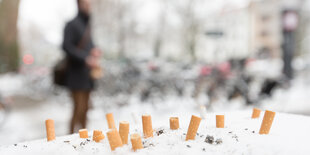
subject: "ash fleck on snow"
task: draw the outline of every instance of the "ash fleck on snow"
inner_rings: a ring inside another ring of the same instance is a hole
[[[145,149],[146,148],[152,147],[156,146],[152,143],[150,138],[149,138],[144,141],[142,143]]]
[[[80,145],[81,146],[83,146],[87,144],[87,141],[83,141],[85,142],[81,142]]]
[[[218,146],[218,144],[222,144],[223,142],[223,141],[220,137],[218,140],[217,138],[215,142]]]
[[[207,135],[206,139],[205,140],[206,143],[213,144],[214,140],[214,137],[212,136]]]
[[[207,135],[206,139],[205,137],[205,142],[211,144],[216,144],[216,145],[224,143],[222,142],[224,141],[220,138],[219,138],[214,141],[215,138],[213,136]]]
[[[75,149],[78,148],[74,145],[71,146]]]
[[[156,131],[157,136],[158,136],[164,133],[164,129],[160,129],[159,131]]]
[[[237,135],[233,135],[232,138],[236,140],[238,143],[239,141],[239,140]]]

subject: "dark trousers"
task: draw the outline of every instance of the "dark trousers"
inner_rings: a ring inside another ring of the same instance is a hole
[[[79,129],[83,129],[86,128],[87,120],[87,113],[89,106],[90,91],[84,91],[80,90],[78,91],[71,91],[71,95],[74,106],[73,113],[70,125],[70,133],[74,133],[75,132]]]

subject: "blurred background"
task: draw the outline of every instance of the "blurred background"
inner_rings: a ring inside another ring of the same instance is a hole
[[[267,108],[282,112],[306,115],[310,115],[310,51],[310,0],[214,0],[91,0],[92,4],[91,28],[94,42],[104,53],[100,62],[104,70],[104,77],[97,81],[97,89],[92,95],[92,108],[89,114],[89,128],[94,129],[99,127],[106,128],[105,113],[113,111],[117,119],[129,117],[133,120],[142,113],[147,112],[157,114],[164,113],[168,115],[174,112],[183,113],[189,107],[202,115],[206,112],[218,112],[247,110],[253,107]],[[52,68],[63,56],[61,45],[63,38],[63,31],[65,24],[77,14],[76,0],[0,0],[0,138],[0,145],[11,144],[45,137],[44,119],[52,118],[57,122],[56,129],[59,135],[67,135],[72,107],[68,92],[62,88],[52,85]],[[120,113],[128,111],[127,115]]]

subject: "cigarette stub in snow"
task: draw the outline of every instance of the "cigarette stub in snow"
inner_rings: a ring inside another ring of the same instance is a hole
[[[49,119],[45,121],[46,129],[47,137],[47,141],[50,141],[55,140],[55,133],[54,120]]]
[[[88,133],[87,129],[81,129],[80,128],[79,133],[80,138],[88,138]]]
[[[266,110],[264,116],[261,126],[259,133],[260,134],[269,134],[269,132],[273,122],[275,116],[275,112],[270,111]]]
[[[257,109],[258,108],[253,108],[252,117],[253,118],[259,118],[261,110]]]
[[[216,127],[219,128],[224,128],[224,115],[216,115]]]
[[[117,147],[121,147],[122,145],[122,141],[120,136],[117,130],[116,129],[112,129],[108,131],[107,134],[107,135],[109,142],[111,150],[114,151]]]
[[[139,149],[142,149],[143,147],[141,137],[139,134],[132,134],[131,137],[132,149],[135,151]]]
[[[171,130],[175,130],[179,129],[179,121],[178,117],[170,117],[170,128]]]
[[[112,113],[108,113],[107,115],[106,113],[106,117],[108,124],[108,128],[111,129],[116,129],[116,128],[113,115]]]
[[[124,144],[128,144],[128,140],[129,128],[129,122],[125,121],[121,121],[119,124],[119,133],[122,140],[123,145]]]
[[[98,130],[94,130],[93,133],[93,141],[97,142],[97,143],[104,139],[105,137],[102,132],[103,131]]]
[[[143,129],[143,133],[145,138],[153,137],[153,132],[152,125],[151,116],[149,115],[143,115],[142,117]]]
[[[186,141],[189,140],[194,140],[199,126],[201,119],[202,118],[192,115],[190,123],[188,129],[186,137]]]

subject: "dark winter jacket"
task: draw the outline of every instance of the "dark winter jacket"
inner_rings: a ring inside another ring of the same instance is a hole
[[[90,68],[87,66],[86,61],[87,56],[90,54],[90,51],[94,46],[90,36],[83,45],[82,49],[78,47],[83,41],[81,41],[85,33],[89,23],[89,17],[83,13],[79,12],[77,16],[65,26],[64,35],[64,39],[62,47],[65,52],[68,62],[68,68],[66,74],[66,80],[65,85],[71,90],[92,90],[94,87],[94,82],[90,75]]]

